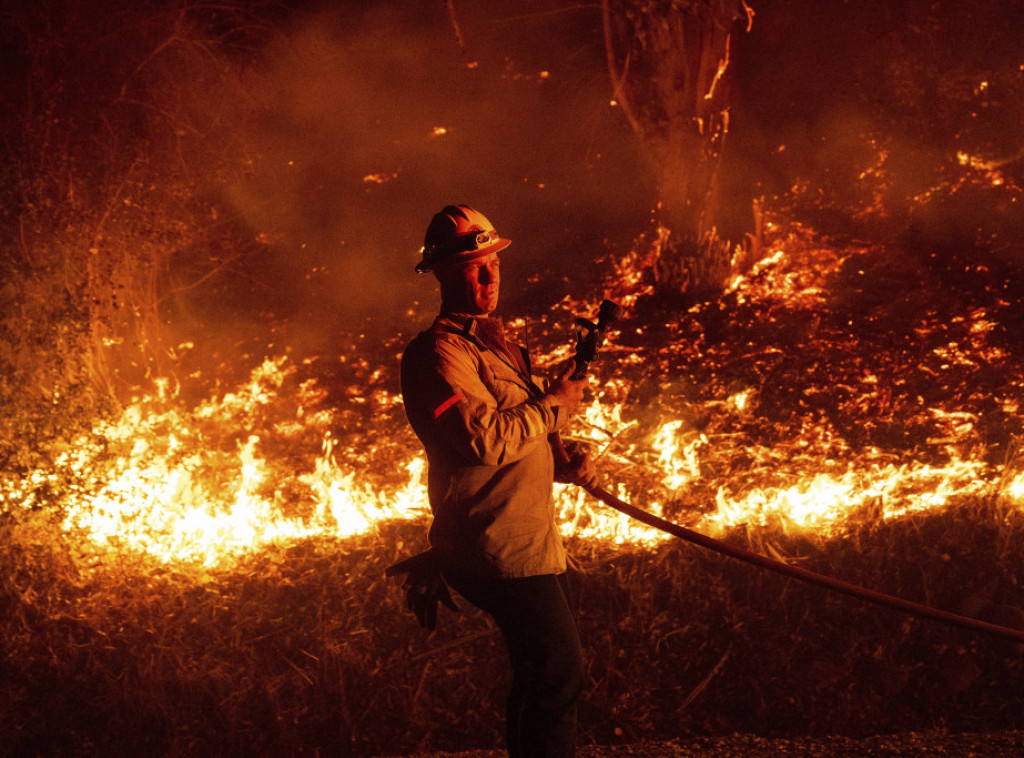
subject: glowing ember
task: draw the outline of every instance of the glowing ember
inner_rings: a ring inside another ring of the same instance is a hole
[[[370,174],[363,177],[363,183],[383,184],[397,178],[397,172],[392,172],[390,173],[380,173]]]

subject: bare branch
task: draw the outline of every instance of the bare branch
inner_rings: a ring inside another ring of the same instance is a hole
[[[611,14],[608,0],[602,0],[602,15],[607,63],[614,96],[635,133],[642,136],[643,132],[641,125],[635,114],[625,90],[624,83],[628,70],[630,59],[628,52],[621,74],[617,67],[613,36]]]

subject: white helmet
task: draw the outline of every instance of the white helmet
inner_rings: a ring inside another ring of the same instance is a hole
[[[467,205],[447,205],[433,217],[426,232],[421,261],[416,266],[416,272],[423,273],[431,270],[441,261],[465,262],[506,248],[512,241],[500,238],[493,226],[484,215]]]

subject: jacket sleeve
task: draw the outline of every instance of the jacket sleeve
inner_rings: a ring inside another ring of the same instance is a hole
[[[533,445],[546,444],[546,435],[565,426],[567,415],[563,409],[553,405],[546,396],[532,397],[523,391],[524,401],[502,408],[499,401],[482,379],[481,354],[464,340],[441,340],[436,344],[434,370],[444,386],[451,394],[434,409],[434,422],[440,439],[458,459],[469,465],[501,465],[524,456]]]

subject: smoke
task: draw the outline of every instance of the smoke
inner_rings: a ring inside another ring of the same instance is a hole
[[[527,278],[542,272],[557,279],[595,259],[605,244],[631,239],[649,218],[650,191],[630,134],[611,106],[603,66],[599,13],[585,8],[554,16],[494,13],[495,4],[458,3],[460,40],[443,5],[403,8],[382,4],[308,15],[279,28],[253,61],[209,60],[219,73],[200,76],[190,95],[190,121],[207,125],[183,145],[211,198],[242,225],[255,243],[236,266],[237,289],[228,297],[204,304],[209,318],[226,318],[217,308],[251,309],[283,326],[290,340],[318,350],[329,346],[332,331],[394,330],[412,320],[425,323],[436,307],[435,282],[412,272],[430,216],[448,203],[469,203],[485,213],[514,244],[503,257],[504,304],[515,308],[531,300]]]
[[[34,24],[2,90],[22,92],[6,116],[38,101],[38,82],[49,75],[58,109],[36,108],[32,156],[72,156],[53,163],[46,202],[73,206],[72,221],[89,202],[106,249],[112,246],[111,208],[123,216],[124,262],[148,244],[155,271],[165,248],[172,249],[169,316],[240,336],[272,325],[275,342],[310,351],[335,349],[335,333],[405,330],[428,321],[436,303],[435,283],[412,272],[430,215],[451,202],[471,203],[514,243],[503,257],[503,311],[545,308],[606,248],[626,246],[647,227],[656,198],[636,140],[610,101],[599,6],[542,0],[458,0],[452,4],[352,2],[318,10],[255,2],[204,6],[94,1],[54,3],[67,16],[61,25],[52,9],[22,10]],[[735,37],[731,69],[737,91],[726,148],[722,195],[741,233],[747,227],[752,196],[785,196],[798,181],[834,193],[843,213],[873,189],[860,177],[884,147],[889,197],[912,197],[929,188],[958,151],[1021,163],[1024,83],[1017,41],[1024,19],[1003,0],[969,4],[912,0],[871,8],[856,4],[760,0],[752,31]],[[91,230],[76,246],[82,259],[98,235]],[[159,205],[168,199],[190,207],[180,216]],[[203,228],[204,220],[232,231],[230,238]],[[35,163],[23,160],[21,175],[40,174]],[[22,227],[7,223],[7,238],[21,239]],[[111,167],[101,188],[98,160]],[[51,136],[63,128],[67,137],[59,146]],[[167,184],[160,198],[148,188]],[[54,43],[51,26],[65,35]]]
[[[815,2],[811,0],[761,0],[753,29],[737,49],[734,71],[739,93],[733,112],[734,142],[743,146],[733,171],[754,176],[770,199],[791,193],[794,186],[805,186],[805,198],[820,198],[815,210],[830,204],[836,229],[818,229],[866,234],[870,229],[856,228],[857,213],[875,205],[872,223],[888,218],[904,225],[924,195],[950,194],[949,185],[970,172],[958,168],[958,153],[1006,165],[1024,148],[1024,70],[1019,45],[1024,13],[1019,4],[990,0],[967,4],[949,0],[908,0],[869,7],[863,4]],[[992,196],[986,203],[960,209],[963,230],[1008,226],[991,212],[1000,200]],[[928,233],[934,239],[949,236],[949,229],[941,224]]]

